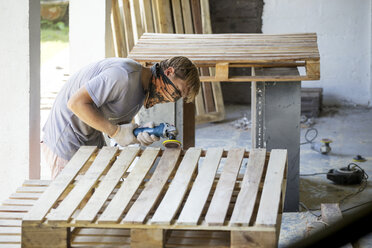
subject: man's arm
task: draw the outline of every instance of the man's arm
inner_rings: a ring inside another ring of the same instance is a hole
[[[102,115],[94,105],[94,103],[85,86],[82,86],[69,100],[67,104],[68,108],[85,123],[95,129],[107,134],[111,137],[115,136],[118,129],[118,126],[111,123]]]

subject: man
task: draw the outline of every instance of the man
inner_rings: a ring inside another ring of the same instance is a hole
[[[126,146],[130,144],[138,143],[147,146],[160,138],[144,132],[135,137],[132,130],[138,126],[131,121],[143,104],[147,109],[158,103],[174,102],[183,97],[186,102],[192,102],[199,91],[200,83],[197,68],[188,58],[179,56],[168,59],[155,64],[150,68],[146,68],[133,60],[124,58],[109,58],[86,66],[72,76],[58,94],[47,121],[43,129],[44,133],[42,144],[42,149],[45,159],[51,169],[53,180],[65,166],[81,145],[93,145],[101,147],[105,144],[103,133],[114,139],[120,146]],[[153,123],[148,125],[152,127]]]

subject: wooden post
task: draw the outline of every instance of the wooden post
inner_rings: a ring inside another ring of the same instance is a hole
[[[320,78],[320,64],[319,60],[308,60],[310,61],[306,61],[306,72],[309,79],[315,80],[319,80]]]
[[[70,248],[70,228],[51,227],[35,226],[30,225],[29,226],[27,222],[23,222],[22,225],[22,240],[21,240],[23,248],[48,248],[52,247],[57,248]]]
[[[271,231],[262,230],[258,231],[231,231],[231,248],[243,248],[254,247],[258,248],[277,247],[278,245],[278,234],[275,228]]]
[[[131,229],[131,247],[134,248],[149,248],[147,247],[158,248],[156,247],[162,248],[164,245],[164,230],[162,229]]]

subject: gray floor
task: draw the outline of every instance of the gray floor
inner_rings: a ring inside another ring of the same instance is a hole
[[[358,153],[368,160],[362,163],[356,163],[372,178],[372,109],[357,107],[344,107],[340,108],[325,108],[320,117],[314,119],[314,126],[318,131],[318,135],[314,142],[318,142],[323,138],[328,138],[332,140],[331,146],[332,150],[327,156],[313,151],[308,143],[301,146],[300,165],[300,188],[300,201],[315,214],[319,214],[320,203],[340,203],[340,208],[346,213],[358,211],[358,207],[348,210],[350,208],[372,200],[372,189],[371,178],[367,182],[366,188],[361,193],[355,194],[361,186],[339,186],[326,179],[326,175],[305,176],[306,174],[323,173],[333,168],[339,168],[347,166]],[[238,105],[226,105],[226,119],[222,122],[196,125],[196,146],[205,148],[214,147],[223,147],[227,149],[234,147],[244,147],[251,148],[250,129],[240,128],[244,115],[250,119],[250,106]],[[294,241],[299,239],[320,228],[324,225],[313,215],[303,208],[299,213],[284,213],[282,220],[279,247],[284,247]],[[372,234],[360,241],[360,247],[372,247]],[[305,141],[304,135],[307,129],[304,125],[301,131],[301,142]]]

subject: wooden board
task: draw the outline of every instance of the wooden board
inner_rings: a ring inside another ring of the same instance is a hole
[[[174,148],[176,149],[166,149],[162,157],[157,166],[155,171],[150,180],[146,185],[144,189],[123,220],[124,223],[143,223],[147,215],[157,200],[162,190],[170,175],[177,163],[180,153],[180,149]]]
[[[222,148],[210,148],[208,152],[195,181],[185,204],[179,217],[177,221],[178,224],[195,225],[198,223],[201,214],[212,186],[213,182],[222,154]]]
[[[232,194],[234,189],[237,176],[243,159],[244,153],[244,149],[240,148],[235,149],[231,149],[229,152],[226,163],[224,166],[214,194],[212,199],[207,213],[205,218],[206,222],[210,225],[224,225],[225,219],[231,199]]]
[[[261,198],[256,220],[256,225],[275,226],[277,222],[278,212],[281,202],[282,197],[281,194],[283,184],[284,174],[287,162],[287,150],[272,149],[270,154],[270,158],[265,178],[264,185]]]
[[[250,222],[253,212],[262,176],[264,167],[265,166],[266,150],[264,149],[256,149],[252,150],[250,156],[244,176],[242,184],[242,189],[239,193],[232,215],[230,222],[231,225],[243,225],[248,226]]]
[[[152,223],[157,224],[170,224],[180,206],[185,195],[187,189],[191,181],[193,173],[194,173],[199,159],[201,154],[201,149],[190,148],[186,153],[168,190],[154,215],[151,220]]]

